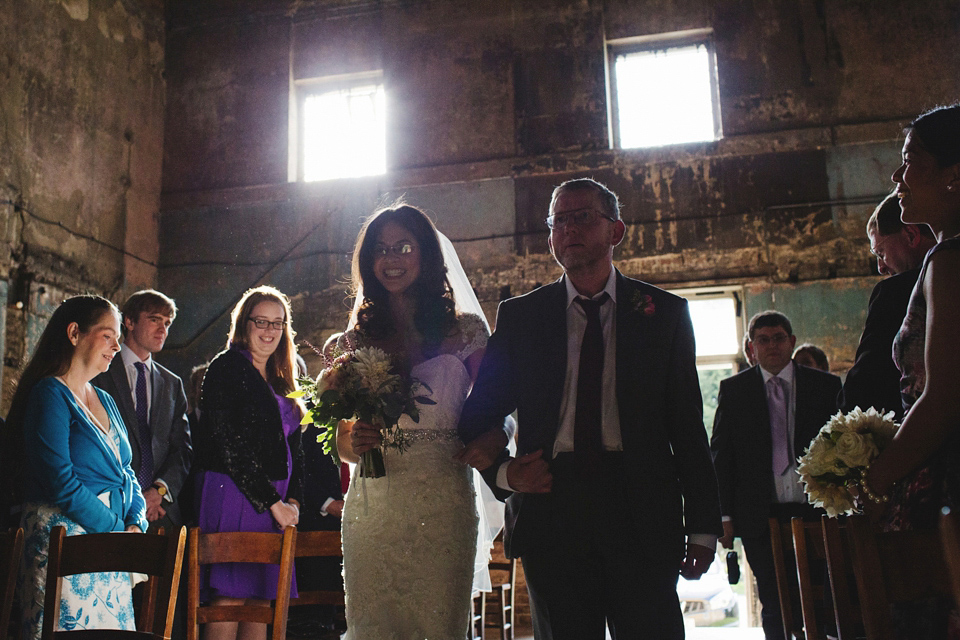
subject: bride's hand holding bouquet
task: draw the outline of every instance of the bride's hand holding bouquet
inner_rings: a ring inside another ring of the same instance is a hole
[[[345,349],[335,348],[333,355],[324,354],[325,367],[316,380],[305,378],[300,380],[300,390],[289,395],[304,399],[308,409],[301,422],[304,427],[311,424],[322,429],[317,441],[322,443],[324,452],[331,455],[338,464],[337,429],[340,421],[355,421],[350,434],[352,449],[360,458],[362,476],[375,478],[385,476],[385,468],[382,449],[387,447],[396,448],[401,454],[406,446],[406,436],[398,424],[401,416],[407,414],[415,423],[419,421],[418,404],[434,404],[433,400],[420,394],[421,384],[417,380],[404,378],[394,372],[390,356],[382,350],[374,347],[354,348],[348,341]]]

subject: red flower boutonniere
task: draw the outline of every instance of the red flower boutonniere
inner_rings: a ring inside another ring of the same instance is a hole
[[[638,291],[634,291],[632,295],[631,300],[633,311],[644,316],[651,316],[655,314],[656,308],[651,296],[639,293]]]

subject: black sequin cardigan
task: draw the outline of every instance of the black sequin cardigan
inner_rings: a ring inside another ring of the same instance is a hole
[[[228,474],[259,514],[285,496],[280,496],[271,483],[288,477],[287,452],[280,410],[272,390],[243,352],[236,349],[229,349],[218,354],[208,367],[203,380],[200,401],[200,426],[195,441],[197,463],[201,469]],[[301,453],[295,444],[292,448],[294,468],[298,468]],[[297,492],[292,481],[287,493],[293,498]],[[299,443],[294,437],[290,444]]]

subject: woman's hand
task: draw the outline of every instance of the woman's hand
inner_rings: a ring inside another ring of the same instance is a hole
[[[475,468],[479,471],[483,471],[493,464],[508,442],[506,432],[501,428],[496,428],[488,431],[472,441],[453,458],[458,461]]]
[[[271,514],[280,529],[284,529],[288,526],[297,526],[299,519],[299,509],[292,504],[281,501],[278,501],[269,507]]]
[[[124,531],[126,532],[135,533],[143,533],[139,526],[135,525],[127,525]]]
[[[350,433],[350,443],[353,453],[359,457],[365,453],[381,446],[382,442],[382,433],[378,428],[371,424],[361,421],[357,421],[353,426]]]

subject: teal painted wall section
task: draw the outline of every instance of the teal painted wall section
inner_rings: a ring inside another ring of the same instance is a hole
[[[878,278],[865,277],[861,278],[841,278],[794,284],[767,284],[749,285],[745,287],[746,323],[756,313],[768,309],[778,310],[790,318],[798,343],[811,342],[822,348],[827,353],[833,372],[845,372],[852,364],[866,315],[869,298]]]

